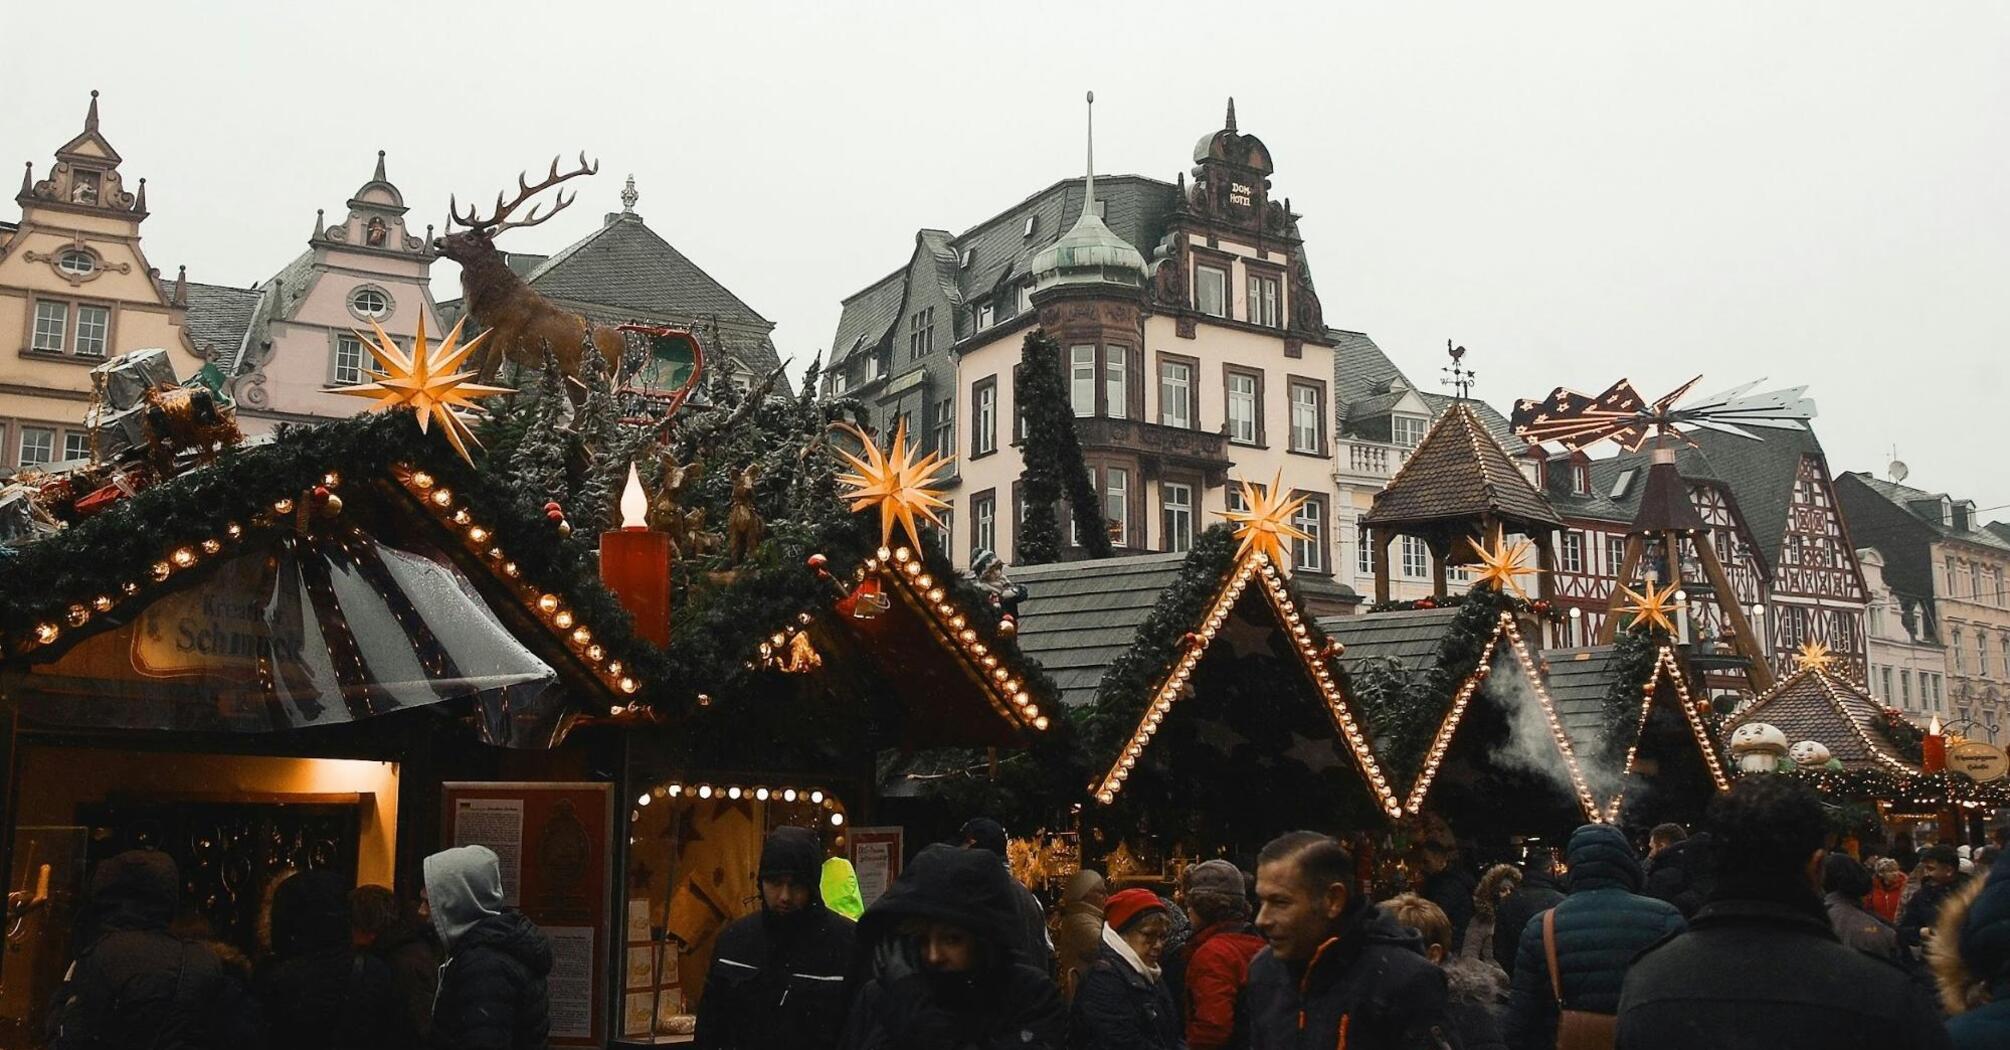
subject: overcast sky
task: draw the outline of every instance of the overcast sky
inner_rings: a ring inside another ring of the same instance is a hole
[[[829,344],[842,298],[906,262],[917,227],[964,229],[1081,167],[1082,91],[1097,91],[1098,169],[1172,179],[1235,95],[1241,130],[1261,136],[1276,158],[1274,193],[1299,209],[1328,324],[1368,331],[1420,383],[1434,384],[1447,337],[1470,347],[1481,395],[1501,406],[1565,383],[1592,391],[1630,375],[1650,398],[1699,371],[1710,389],[1757,377],[1810,388],[1833,469],[1884,471],[1894,445],[1920,486],[2010,505],[2004,365],[2010,335],[2010,6],[2001,3],[1159,4],[564,4],[560,3],[257,4],[25,6],[9,18],[15,40],[0,119],[0,160],[38,167],[78,128],[91,87],[102,89],[103,130],[150,189],[144,248],[163,271],[228,285],[265,280],[303,248],[318,207],[337,214],[383,148],[418,229],[444,215],[448,193],[488,200],[520,170],[584,149],[604,162],[569,214],[504,240],[510,250],[551,252],[592,230],[633,171],[648,223],[777,325],[776,344],[800,365]],[[454,267],[440,264],[435,296],[459,294]]]

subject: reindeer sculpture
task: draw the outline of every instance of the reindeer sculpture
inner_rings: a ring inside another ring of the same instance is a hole
[[[513,211],[538,194],[571,179],[597,173],[597,162],[589,164],[581,153],[579,169],[561,174],[555,157],[547,178],[534,186],[520,173],[518,195],[507,203],[499,192],[493,214],[483,220],[472,204],[464,217],[458,212],[457,199],[450,198],[449,229],[457,223],[467,229],[446,234],[435,241],[436,251],[462,265],[461,282],[468,314],[490,333],[476,364],[482,382],[491,380],[504,358],[530,369],[542,368],[548,347],[563,375],[577,379],[585,347],[590,343],[605,358],[609,376],[618,374],[624,347],[623,337],[613,327],[590,324],[583,316],[562,309],[533,289],[509,268],[493,239],[503,231],[540,225],[570,205],[577,197],[560,191],[554,207],[540,215],[540,205],[533,205],[521,220],[509,220]]]

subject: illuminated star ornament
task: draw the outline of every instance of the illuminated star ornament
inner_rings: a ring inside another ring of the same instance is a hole
[[[1795,655],[1796,664],[1799,668],[1825,672],[1831,669],[1835,661],[1835,653],[1821,641],[1809,640],[1798,649]]]
[[[1284,542],[1286,538],[1310,541],[1311,536],[1291,522],[1292,515],[1308,501],[1306,496],[1287,498],[1280,497],[1281,470],[1267,489],[1243,479],[1238,479],[1244,509],[1218,512],[1235,525],[1235,534],[1242,541],[1237,553],[1237,561],[1253,551],[1266,556],[1273,564],[1284,565],[1286,557]]]
[[[1539,570],[1522,562],[1532,545],[1527,539],[1518,539],[1508,545],[1503,538],[1496,538],[1490,549],[1481,547],[1477,541],[1467,540],[1481,562],[1473,586],[1488,585],[1526,600],[1527,593],[1519,582],[1519,577],[1537,575]]]
[[[473,399],[512,392],[510,388],[472,383],[476,372],[456,370],[487,338],[487,331],[464,344],[457,344],[466,319],[462,319],[436,348],[429,344],[422,313],[409,357],[373,319],[374,338],[356,333],[382,370],[365,369],[372,382],[340,388],[335,393],[378,399],[372,410],[411,407],[422,433],[428,432],[430,424],[437,421],[446,437],[464,459],[472,465],[468,442],[480,447],[460,409],[481,413]]]
[[[1674,595],[1676,589],[1673,584],[1658,587],[1651,579],[1640,592],[1623,586],[1619,589],[1627,600],[1627,610],[1631,613],[1636,626],[1643,623],[1671,634],[1676,633],[1672,616],[1675,606]]]
[[[927,520],[939,528],[946,527],[934,509],[949,506],[932,486],[935,476],[955,460],[932,452],[919,456],[907,446],[905,419],[898,423],[890,450],[883,453],[866,433],[851,423],[838,423],[833,426],[854,436],[863,446],[863,458],[840,449],[834,450],[855,472],[841,475],[836,479],[851,490],[844,494],[854,512],[878,507],[882,529],[881,546],[890,545],[895,523],[899,523],[914,548],[921,548],[916,517]]]

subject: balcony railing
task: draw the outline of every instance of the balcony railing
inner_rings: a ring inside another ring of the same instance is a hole
[[[1400,446],[1376,442],[1341,439],[1338,467],[1347,474],[1372,478],[1390,478],[1400,469],[1410,449]]]
[[[1137,420],[1111,419],[1100,417],[1078,417],[1075,422],[1080,443],[1086,449],[1118,449],[1155,455],[1176,464],[1211,469],[1225,469],[1229,464],[1226,436],[1222,433],[1174,427]]]

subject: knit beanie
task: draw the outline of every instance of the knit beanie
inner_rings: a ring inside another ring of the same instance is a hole
[[[1196,865],[1187,871],[1186,891],[1189,895],[1198,894],[1216,894],[1228,897],[1246,897],[1246,887],[1242,873],[1230,860],[1214,859]]]
[[[1121,934],[1129,926],[1153,913],[1166,914],[1165,903],[1148,889],[1134,888],[1120,891],[1109,896],[1104,907],[1105,922],[1111,929]]]

